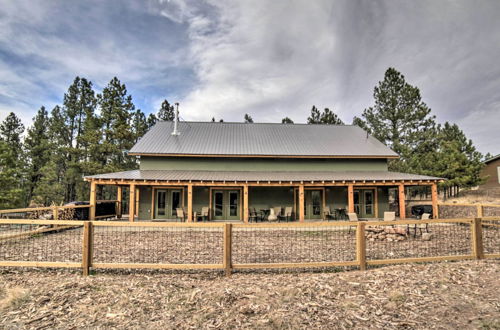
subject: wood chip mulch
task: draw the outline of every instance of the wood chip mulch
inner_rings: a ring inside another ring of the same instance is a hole
[[[188,328],[329,328],[441,329],[500,328],[500,260],[477,261],[447,262],[427,264],[411,264],[382,267],[364,272],[267,272],[237,273],[228,278],[216,273],[175,273],[155,271],[101,271],[94,276],[82,277],[77,270],[0,269],[0,328],[12,329],[77,328],[183,329]]]

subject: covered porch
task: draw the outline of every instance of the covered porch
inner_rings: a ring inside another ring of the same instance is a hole
[[[348,173],[328,172],[324,173],[284,172],[264,172],[232,172],[176,171],[143,171],[138,170],[85,177],[91,184],[90,201],[90,218],[95,219],[96,192],[99,185],[116,186],[118,205],[128,204],[127,211],[124,217],[131,221],[240,221],[246,223],[267,219],[272,208],[280,216],[278,220],[291,221],[299,221],[344,220],[347,213],[357,213],[359,218],[373,219],[382,218],[385,212],[394,211],[401,220],[407,218],[408,212],[406,203],[405,188],[411,186],[430,186],[433,213],[437,219],[437,183],[441,179],[393,172],[365,173]],[[258,177],[269,180],[257,180]],[[280,180],[286,177],[292,180]],[[182,209],[182,215],[177,211]]]

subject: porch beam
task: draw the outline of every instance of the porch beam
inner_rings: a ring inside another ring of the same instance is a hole
[[[121,186],[117,186],[117,218],[121,219],[122,215],[122,205],[123,191],[123,187]]]
[[[433,219],[437,219],[439,218],[438,209],[438,197],[437,184],[435,183],[433,183],[431,187],[431,193],[432,205],[433,215]]]
[[[299,186],[299,220],[300,222],[304,222],[305,218],[305,211],[304,192],[304,185],[302,184],[300,185]]]
[[[192,222],[193,220],[193,186],[192,184],[188,184],[187,187],[187,211],[188,213],[187,218],[187,222]]]
[[[349,184],[348,187],[348,213],[353,213],[355,212],[354,205],[354,186],[353,184]]]
[[[96,208],[96,196],[97,192],[96,190],[97,186],[96,181],[92,180],[90,186],[90,205],[89,216],[89,220],[95,220]]]
[[[132,222],[135,220],[135,203],[136,185],[134,184],[130,184],[129,189],[129,221]]]
[[[243,187],[243,221],[246,223],[248,223],[249,219],[249,191],[248,186],[246,183]]]
[[[405,197],[405,193],[404,184],[400,184],[398,185],[399,197],[399,207],[400,219],[405,219],[406,217],[406,212]]]

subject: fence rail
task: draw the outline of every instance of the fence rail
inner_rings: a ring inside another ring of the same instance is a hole
[[[172,269],[208,269],[223,270],[229,275],[233,270],[252,269],[329,267],[350,266],[364,270],[368,266],[399,263],[491,258],[500,258],[499,232],[500,228],[500,217],[470,219],[420,220],[337,222],[232,224],[228,223],[140,223],[118,222],[11,219],[0,220],[0,266],[82,268],[83,274],[88,276],[90,269],[131,268]]]

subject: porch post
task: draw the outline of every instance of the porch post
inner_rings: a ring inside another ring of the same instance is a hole
[[[122,186],[117,186],[117,218],[121,219],[122,215],[122,206],[123,190]]]
[[[353,184],[349,184],[348,187],[348,213],[353,213],[355,212],[354,203],[354,186]]]
[[[300,222],[304,222],[305,216],[305,211],[304,192],[304,185],[302,184],[300,185],[299,186],[299,220]]]
[[[248,193],[249,189],[247,184],[246,183],[243,187],[243,221],[246,223],[248,223],[249,219],[249,212]]]
[[[129,193],[129,221],[133,222],[134,221],[135,213],[135,199],[136,185],[134,184],[130,184]]]
[[[437,184],[435,183],[433,183],[431,187],[432,208],[433,212],[433,219],[437,219],[439,218],[438,209],[438,201]]]
[[[193,185],[188,183],[187,188],[187,222],[192,222],[193,220]]]
[[[89,205],[90,203],[89,216],[89,220],[95,220],[96,208],[96,182],[93,180],[92,179],[90,186],[90,198]]]
[[[399,195],[399,207],[400,219],[405,219],[406,217],[406,212],[405,197],[404,184],[400,184],[398,185]]]

